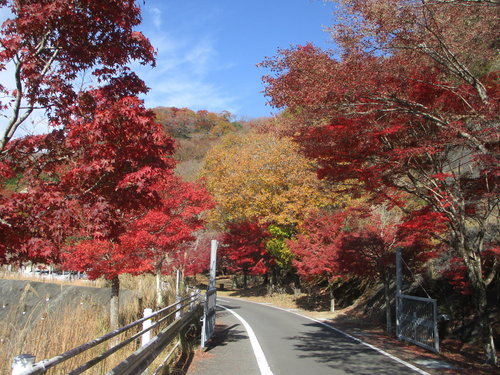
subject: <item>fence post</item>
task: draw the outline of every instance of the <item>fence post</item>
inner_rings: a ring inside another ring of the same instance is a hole
[[[203,299],[203,314],[201,319],[202,323],[201,338],[200,337],[201,343],[200,347],[205,349],[205,344],[207,340],[206,333],[207,327],[206,329],[207,323],[207,297],[205,293],[205,297]]]
[[[398,247],[396,250],[396,296],[395,300],[396,318],[396,336],[400,341],[401,339],[401,300],[402,277],[401,268],[401,248]]]
[[[181,300],[180,293],[180,277],[181,279],[180,271],[181,270],[177,269],[176,274],[176,302],[178,302]],[[175,319],[179,319],[181,315],[181,310],[177,311],[175,315]],[[179,304],[178,304],[176,305],[176,309],[178,309],[182,306]]]
[[[22,373],[27,370],[31,369],[34,365],[36,357],[34,355],[26,354],[22,354],[17,356],[13,359],[13,363],[11,367],[12,369],[12,375],[18,375]]]
[[[195,304],[194,300],[193,295],[194,297],[195,293],[194,291],[191,291],[190,295],[191,297],[190,307],[190,311],[193,311],[194,307],[194,302]]]
[[[434,300],[433,303],[433,309],[434,327],[433,325],[434,333],[434,348],[436,353],[440,352],[439,351],[439,333],[438,326],[437,321],[438,323],[437,308],[437,300]]]
[[[144,333],[141,337],[141,346],[144,346],[150,341],[151,337],[151,331],[149,331]],[[144,330],[152,326],[152,321],[153,320],[149,319],[145,321],[144,321],[142,325],[143,330]],[[151,308],[147,308],[145,309],[144,310],[143,317],[145,318],[152,315],[153,311]]]

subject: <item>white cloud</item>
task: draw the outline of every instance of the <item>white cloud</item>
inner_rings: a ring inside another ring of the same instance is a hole
[[[217,52],[212,39],[208,36],[198,41],[175,39],[164,33],[160,36],[153,37],[151,41],[158,50],[157,66],[153,69],[136,66],[132,66],[151,89],[145,98],[146,105],[150,107],[161,106],[187,107],[193,109],[205,109],[217,112],[224,110],[237,112],[238,108],[236,104],[237,98],[231,96],[224,92],[222,88],[216,84],[209,82],[209,75],[213,72],[231,67],[230,64],[220,64],[217,60]]]
[[[154,26],[159,30],[162,24],[162,13],[160,9],[156,7],[151,7],[153,8],[148,8],[148,11],[151,13]]]
[[[236,99],[226,95],[216,86],[185,76],[178,76],[165,79],[157,87],[153,87],[151,92],[146,98],[146,103],[149,107],[164,106],[187,107],[194,110],[205,109],[212,111],[219,112],[223,110],[228,110],[231,112],[237,112],[238,108],[235,104]]]

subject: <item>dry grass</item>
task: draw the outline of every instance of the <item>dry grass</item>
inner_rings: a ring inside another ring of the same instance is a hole
[[[13,359],[17,354],[28,353],[36,356],[36,361],[53,357],[101,336],[109,331],[108,307],[94,303],[75,305],[68,305],[55,311],[46,309],[38,318],[34,316],[23,316],[24,305],[20,299],[19,305],[10,308],[7,318],[0,322],[0,374],[10,374],[10,367]],[[126,324],[136,320],[142,316],[142,308],[147,307],[153,307],[155,303],[155,282],[154,277],[149,275],[137,277],[126,275],[120,278],[122,288],[134,290],[136,297],[120,309],[120,323]],[[103,343],[74,358],[69,360],[49,371],[48,374],[63,374],[101,353],[108,348],[109,343]],[[105,361],[92,368],[88,373],[93,374],[101,374],[112,368],[127,356],[135,351],[141,343],[137,340],[114,354]],[[123,333],[128,337],[141,329],[137,327],[132,329],[130,333]],[[45,301],[41,299],[39,307],[44,308]],[[117,342],[121,341],[126,337],[120,337]],[[15,325],[14,322],[23,322]]]
[[[15,272],[11,272],[0,270],[0,279],[21,280],[33,281],[40,282],[45,282],[53,284],[92,287],[101,288],[106,287],[107,283],[104,279],[93,280],[81,279],[68,280],[64,279],[58,279],[54,277],[46,276],[35,275],[26,273]]]

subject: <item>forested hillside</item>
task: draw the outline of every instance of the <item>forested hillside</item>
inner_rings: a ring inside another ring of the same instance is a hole
[[[5,129],[0,140],[0,264],[14,267],[29,263],[83,272],[91,279],[104,278],[111,282],[111,328],[118,327],[120,274],[155,274],[157,291],[161,290],[161,276],[180,270],[186,277],[207,270],[209,238],[220,240],[218,274],[238,276],[244,289],[250,275],[269,293],[308,292],[311,301],[339,301],[343,308],[367,291],[374,292],[373,305],[380,307],[387,334],[394,334],[395,256],[399,248],[403,258],[403,292],[438,299],[439,313],[449,317],[448,339],[483,347],[485,362],[496,367],[500,332],[500,220],[500,166],[498,20],[498,0],[409,1],[405,0],[340,0],[330,33],[335,47],[327,50],[310,43],[283,48],[261,62],[265,97],[278,113],[273,117],[239,121],[229,112],[218,113],[171,107],[148,109],[142,98],[149,90],[131,66],[155,66],[156,49],[136,27],[141,23],[141,7],[132,0],[0,1],[7,18],[0,28],[0,68],[13,86],[0,86],[0,101]],[[51,126],[48,133],[21,135],[20,130],[39,113]]]
[[[188,181],[193,181],[199,178],[199,173],[201,169],[202,161],[209,149],[213,147],[220,139],[224,134],[244,131],[245,124],[234,120],[232,115],[226,111],[218,114],[206,111],[198,111],[196,112],[186,108],[164,107],[153,108],[157,120],[163,127],[164,131],[176,140],[178,146],[174,156],[178,162],[176,166],[176,173]]]

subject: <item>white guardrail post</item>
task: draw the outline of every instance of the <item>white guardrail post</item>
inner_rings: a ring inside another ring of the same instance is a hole
[[[150,341],[151,337],[151,331],[146,331],[141,337],[141,346],[144,346]],[[142,325],[143,325],[143,330],[144,330],[151,327],[152,325],[152,321],[153,320],[149,319],[145,321],[144,321]],[[146,308],[145,310],[144,308],[144,313],[143,317],[146,318],[152,315],[153,311],[151,308]]]
[[[12,369],[12,375],[18,375],[23,373],[24,371],[32,369],[34,365],[36,357],[34,355],[26,354],[22,354],[17,356],[13,359],[13,363],[11,367]]]
[[[181,272],[178,268],[176,271],[176,303],[177,301],[176,309],[180,309],[181,307],[182,306],[178,303],[181,299],[180,292]],[[175,319],[179,319],[181,315],[181,311],[179,310],[178,310],[175,315]]]

